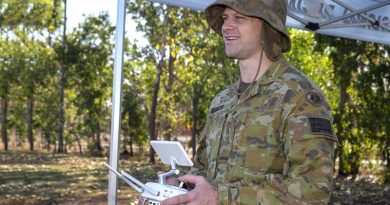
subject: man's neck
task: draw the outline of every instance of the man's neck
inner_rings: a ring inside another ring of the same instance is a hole
[[[257,71],[258,71],[260,59],[260,55],[256,58],[251,58],[239,61],[240,70],[241,80],[242,81],[246,83],[250,83],[253,81],[260,79],[260,78],[269,68],[272,63],[272,61],[268,58],[264,52],[263,51],[262,61],[261,63],[259,72],[257,76],[256,75]]]

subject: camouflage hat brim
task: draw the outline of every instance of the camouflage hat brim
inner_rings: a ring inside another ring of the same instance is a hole
[[[222,35],[222,28],[223,22],[222,15],[226,6],[234,10],[247,16],[256,17],[261,19],[266,22],[274,29],[280,33],[279,38],[274,36],[266,37],[266,39],[280,39],[280,42],[275,42],[280,45],[281,52],[286,52],[290,50],[291,46],[291,41],[285,27],[287,8],[284,0],[268,0],[270,1],[262,0],[218,0],[208,6],[205,11],[205,16],[207,21],[209,25],[214,31],[220,35]],[[266,33],[272,33],[271,31]],[[267,46],[270,47],[275,47],[273,46]]]

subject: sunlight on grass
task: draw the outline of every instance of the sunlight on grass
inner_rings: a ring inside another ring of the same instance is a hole
[[[60,154],[56,155],[41,153],[26,153],[16,152],[4,153],[0,152],[0,204],[4,205],[11,204],[94,204],[107,204],[108,169],[102,164],[108,160],[106,158],[86,157]],[[135,161],[134,159],[121,161],[121,167],[144,182],[156,180],[156,171],[167,168],[161,165],[148,165],[145,158],[145,162],[141,161]],[[123,183],[119,181],[118,204],[137,204],[138,197],[138,193]]]

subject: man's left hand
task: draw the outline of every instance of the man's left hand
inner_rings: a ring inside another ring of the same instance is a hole
[[[216,205],[217,203],[217,192],[216,188],[211,185],[204,177],[188,174],[184,176],[179,178],[179,181],[181,181],[185,183],[191,183],[195,185],[194,189],[185,194],[179,195],[162,201],[161,205],[174,205],[178,204],[197,205],[201,204],[204,205]]]

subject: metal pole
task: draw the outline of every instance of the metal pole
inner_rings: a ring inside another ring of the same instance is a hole
[[[122,92],[123,70],[123,59],[125,26],[126,8],[126,0],[118,0],[117,7],[116,39],[115,41],[114,62],[113,94],[112,97],[112,113],[111,126],[110,149],[110,157],[109,164],[113,169],[118,170],[119,152],[120,127],[121,121],[121,106]],[[108,205],[117,205],[117,192],[118,184],[117,177],[114,172],[109,172],[108,200]]]
[[[348,18],[352,16],[359,15],[365,12],[377,9],[378,8],[380,8],[390,4],[390,0],[386,1],[369,6],[368,6],[364,8],[359,10],[355,10],[351,12],[335,18],[329,20],[324,22],[321,22],[319,26],[320,26],[320,28],[327,25],[344,19]]]

